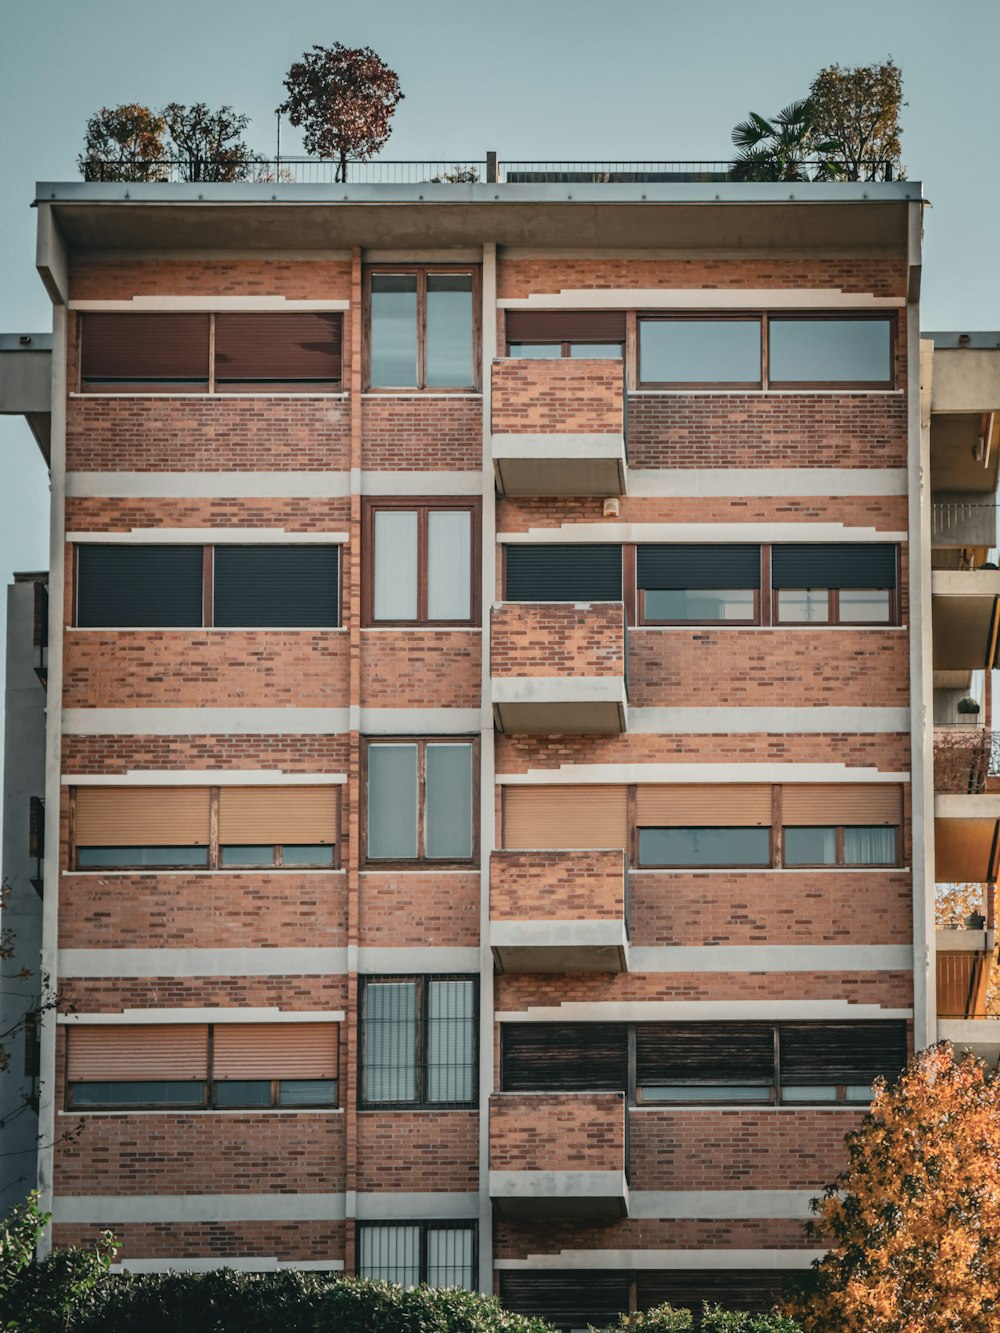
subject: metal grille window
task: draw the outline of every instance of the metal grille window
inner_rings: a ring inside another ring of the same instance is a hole
[[[368,861],[394,861],[469,862],[475,859],[476,751],[472,740],[402,740],[367,743],[367,795],[366,852]]]
[[[452,1287],[473,1290],[475,1286],[476,1226],[471,1222],[421,1221],[401,1223],[366,1222],[358,1223],[358,1276],[411,1287],[423,1283],[435,1287]]]
[[[369,323],[367,382],[372,389],[431,389],[472,390],[478,387],[478,331],[476,327],[476,272],[472,270],[408,268],[394,270],[372,270],[367,276]]]
[[[415,978],[365,981],[363,996],[361,1059],[361,1103],[368,1106],[405,1106],[468,1107],[477,1104],[477,992],[474,978]]]
[[[470,503],[441,501],[411,501],[395,503],[370,503],[366,508],[363,561],[364,571],[363,594],[365,622],[374,625],[406,625],[410,624],[473,625],[479,619],[478,570],[478,508]]]

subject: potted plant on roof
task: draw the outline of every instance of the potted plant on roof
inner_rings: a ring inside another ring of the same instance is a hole
[[[957,707],[958,714],[963,715],[976,716],[980,711],[980,706],[977,700],[969,696],[967,696],[959,700]]]

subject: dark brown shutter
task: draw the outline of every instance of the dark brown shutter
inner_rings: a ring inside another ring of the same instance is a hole
[[[702,1270],[639,1270],[636,1275],[637,1308],[641,1311],[649,1310],[663,1304],[694,1311],[696,1319],[700,1319],[703,1303],[721,1305],[727,1310],[750,1313],[764,1313],[770,1310],[789,1282],[802,1279],[803,1270]]]
[[[506,314],[506,336],[508,342],[536,341],[567,342],[587,341],[612,343],[625,341],[626,316],[623,310],[566,311],[561,310],[508,310]]]
[[[341,380],[342,315],[338,313],[297,312],[289,313],[217,314],[215,331],[215,377],[217,386],[276,384],[292,388],[305,384],[327,385]]]
[[[879,1074],[891,1080],[899,1074],[907,1058],[905,1022],[882,1021],[876,1022],[823,1023],[783,1023],[779,1025],[781,1075],[782,1085],[870,1084]]]
[[[891,544],[869,543],[824,544],[819,543],[778,544],[772,547],[772,587],[777,588],[895,588],[897,547]]]
[[[209,316],[205,314],[109,314],[87,313],[82,316],[82,347],[81,374],[85,388],[99,382],[112,385],[116,382],[131,383],[131,388],[140,387],[143,381],[163,387],[165,383],[179,383],[190,389],[207,388],[209,361]]]
[[[584,1328],[589,1325],[597,1328],[616,1323],[618,1315],[629,1310],[630,1273],[622,1270],[546,1270],[539,1272],[505,1270],[500,1272],[500,1300],[507,1309],[518,1314],[543,1318],[560,1329]]]
[[[636,1025],[636,1077],[639,1084],[704,1084],[771,1085],[774,1079],[774,1029],[771,1023],[698,1023],[670,1024],[653,1023]]]
[[[627,1084],[627,1029],[625,1024],[589,1023],[570,1024],[526,1023],[509,1023],[502,1026],[501,1055],[501,1087],[503,1091],[625,1091]]]
[[[44,800],[37,796],[31,796],[29,800],[29,820],[28,853],[29,857],[40,859],[44,857]]]

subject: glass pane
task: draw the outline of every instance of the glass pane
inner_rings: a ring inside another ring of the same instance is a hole
[[[730,828],[712,827],[708,828],[645,828],[639,830],[639,859],[642,866],[766,866],[770,864],[770,827],[748,827]]]
[[[837,1087],[833,1085],[810,1087],[781,1087],[781,1102],[837,1102]]]
[[[760,347],[761,336],[759,320],[644,320],[639,322],[640,380],[649,383],[755,383],[761,380]]]
[[[845,1089],[845,1099],[848,1102],[861,1103],[871,1103],[873,1092],[871,1085],[848,1085]]]
[[[427,1232],[427,1269],[426,1282],[433,1287],[454,1287],[473,1290],[473,1233],[471,1228],[465,1227],[438,1228],[430,1227]]]
[[[191,867],[204,868],[208,866],[208,848],[202,846],[186,847],[81,847],[77,849],[77,864],[80,869],[103,868]]]
[[[649,621],[689,621],[702,623],[725,621],[753,621],[755,613],[755,592],[751,589],[735,589],[731,590],[705,589],[689,590],[672,589],[668,590],[646,590],[643,594],[644,620]]]
[[[561,343],[550,344],[542,343],[511,343],[509,347],[508,356],[525,359],[545,359],[562,358]]]
[[[364,1224],[360,1229],[359,1244],[358,1276],[412,1287],[419,1283],[419,1227],[415,1225],[400,1226]]]
[[[468,620],[471,615],[471,511],[458,509],[431,511],[428,516],[427,584],[427,612],[429,620]]]
[[[371,281],[371,322],[370,339],[371,385],[375,387],[415,387],[417,383],[417,276],[413,274],[373,274]]]
[[[786,866],[801,865],[836,865],[836,831],[834,827],[785,827],[783,835],[784,853],[784,862]]]
[[[271,1103],[271,1080],[233,1080],[216,1082],[213,1086],[213,1096],[214,1104],[219,1107],[269,1107]]]
[[[426,810],[425,853],[428,858],[470,858],[473,850],[472,825],[472,747],[468,744],[435,744],[426,746]]]
[[[203,1082],[195,1081],[178,1082],[170,1081],[130,1081],[126,1082],[95,1082],[71,1084],[71,1103],[74,1108],[123,1105],[166,1106],[199,1106],[203,1104],[205,1086]]]
[[[473,357],[473,314],[471,274],[427,274],[426,312],[425,383],[426,387],[468,387],[474,384]]]
[[[224,846],[220,848],[220,863],[223,868],[238,867],[272,866],[274,862],[274,847],[267,845],[248,845],[244,846]]]
[[[286,1079],[279,1082],[278,1105],[283,1106],[335,1106],[337,1102],[337,1079],[311,1080],[290,1080]]]
[[[334,854],[335,848],[331,845],[293,845],[285,844],[282,849],[282,866],[331,866],[334,861]]]
[[[416,982],[411,982],[368,984],[365,989],[365,1041],[363,1055],[364,1099],[369,1102],[392,1102],[415,1101],[417,1093],[416,1066]]]
[[[778,589],[778,618],[781,623],[829,623],[829,598],[827,589],[783,589]]]
[[[896,828],[891,826],[859,826],[844,828],[844,855],[845,865],[891,865],[896,863]]]
[[[839,618],[841,622],[857,622],[888,623],[890,619],[890,593],[888,589],[841,589],[839,595]]]
[[[430,981],[428,985],[428,1001],[427,1100],[435,1102],[469,1102],[473,1099],[474,1076],[474,993],[472,980]]]
[[[413,744],[373,744],[368,748],[368,788],[367,799],[368,857],[384,859],[411,858],[417,857],[417,746]]]
[[[570,343],[570,357],[580,359],[623,359],[623,349],[621,344],[613,343]]]
[[[643,1101],[699,1102],[704,1101],[758,1102],[770,1102],[772,1089],[768,1086],[688,1085],[643,1085],[639,1090]]]
[[[890,323],[888,319],[853,320],[849,319],[826,319],[812,320],[772,318],[770,322],[769,357],[769,377],[772,382],[858,382],[887,383],[892,379]]]
[[[418,569],[418,515],[416,511],[396,510],[377,510],[375,514],[374,537],[374,619],[390,621],[416,620],[418,608],[417,591]]]

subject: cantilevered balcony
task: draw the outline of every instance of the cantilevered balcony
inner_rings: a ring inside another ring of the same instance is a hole
[[[504,850],[492,852],[490,872],[490,940],[497,967],[504,972],[618,972],[628,969],[628,873],[623,850],[538,851]]]
[[[932,606],[933,666],[935,671],[979,670],[996,665],[1000,643],[1000,569],[935,569],[932,574]]]
[[[506,733],[535,734],[615,734],[627,729],[627,634],[621,602],[588,603],[503,603],[492,608],[491,662],[492,700],[496,729]]]
[[[599,1093],[499,1093],[490,1097],[490,1194],[496,1211],[502,1218],[533,1220],[610,1221],[627,1215],[629,1199],[627,1176],[627,1111],[623,1093],[603,1092]]]
[[[492,369],[492,434],[495,477],[500,492],[510,496],[612,496],[624,494],[627,484],[624,374],[622,360],[509,358],[495,360]]]

